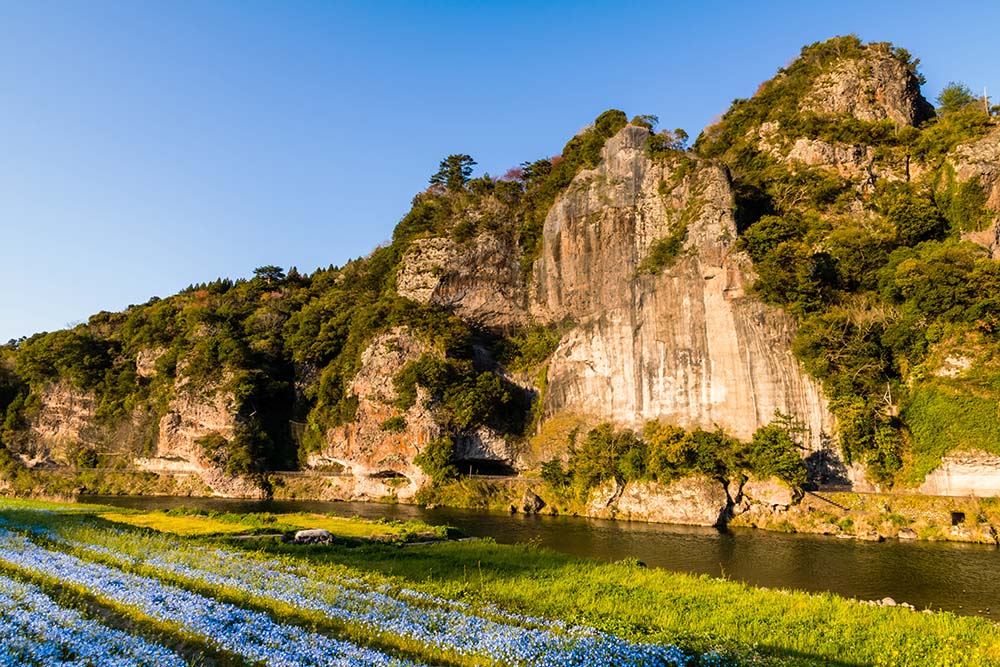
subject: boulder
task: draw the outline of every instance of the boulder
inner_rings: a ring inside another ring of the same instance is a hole
[[[680,479],[669,484],[662,484],[655,482],[631,482],[626,485],[615,504],[618,513],[625,518],[657,522],[693,525],[714,526],[723,524],[728,514],[730,499],[722,483],[704,476],[693,476]]]
[[[762,479],[751,478],[743,484],[741,491],[744,500],[752,504],[755,503],[767,506],[773,509],[786,509],[797,502],[801,497],[801,492],[792,488],[787,484],[774,477]]]
[[[524,512],[528,514],[540,512],[547,504],[536,494],[531,489],[526,489],[521,500],[521,507]]]

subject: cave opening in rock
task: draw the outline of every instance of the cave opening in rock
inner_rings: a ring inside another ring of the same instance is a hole
[[[390,479],[409,479],[404,475],[398,471],[390,470],[383,470],[370,474],[368,478],[375,479],[381,479],[385,480]]]
[[[951,514],[951,526],[957,526],[962,524],[965,522],[966,516],[964,512],[954,511]]]
[[[467,475],[510,476],[517,476],[517,471],[508,462],[489,459],[460,459],[455,461],[455,465],[460,474]]]

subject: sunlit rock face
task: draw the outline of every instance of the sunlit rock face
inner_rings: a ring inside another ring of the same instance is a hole
[[[93,392],[79,390],[68,381],[52,383],[40,392],[38,398],[39,407],[29,425],[27,437],[15,449],[28,464],[33,465],[64,464],[70,463],[71,450],[76,447],[89,445],[96,441],[100,433],[93,423],[96,410],[96,400]]]
[[[956,184],[965,184],[974,181],[982,189],[988,214],[982,229],[964,233],[962,237],[986,248],[994,260],[1000,259],[1000,129],[995,129],[980,140],[957,146],[947,158],[947,164],[953,174]]]
[[[776,410],[795,416],[809,427],[809,447],[822,448],[834,424],[819,386],[803,373],[790,351],[795,324],[790,316],[747,295],[746,288],[753,278],[749,258],[732,248],[736,238],[732,188],[723,167],[699,161],[678,175],[679,163],[654,163],[644,151],[648,130],[629,125],[606,144],[600,167],[579,174],[567,192],[555,203],[545,223],[543,252],[535,265],[531,313],[543,323],[572,319],[576,324],[559,344],[549,367],[545,411],[596,415],[634,428],[651,419],[663,419],[689,427],[722,428],[743,439],[774,418]],[[644,262],[657,241],[670,235],[678,224],[688,228],[682,249],[673,262],[661,270],[644,271]]]
[[[588,516],[691,525],[709,526],[724,525],[732,503],[725,487],[720,481],[701,476],[691,476],[666,484],[654,482],[631,482],[621,485],[614,479],[591,491],[586,510]]]
[[[519,261],[521,251],[510,234],[488,232],[480,235],[470,242],[460,244],[449,238],[436,237],[415,240],[407,252],[396,276],[396,289],[400,295],[421,303],[445,307],[472,324],[492,329],[507,330],[527,323],[526,288]]]
[[[801,103],[801,110],[830,115],[847,114],[860,120],[874,122],[888,119],[899,125],[915,126],[933,116],[934,110],[921,94],[918,77],[910,68],[887,50],[870,45],[862,58],[842,58],[830,71],[819,75]]]
[[[404,485],[375,489],[365,489],[362,495],[394,495],[404,498],[411,497],[427,478],[413,460],[427,444],[441,434],[441,429],[428,408],[426,391],[419,387],[417,399],[407,411],[400,411],[394,404],[397,397],[391,378],[407,363],[416,360],[430,348],[407,327],[397,327],[376,337],[361,355],[361,368],[351,384],[351,392],[358,397],[358,406],[354,420],[329,430],[325,435],[326,445],[322,453],[324,458],[338,463],[357,477],[373,480],[372,484],[380,486],[379,480],[398,479]],[[401,417],[405,425],[399,430],[385,428],[386,420]]]
[[[954,452],[946,456],[938,467],[926,476],[925,480],[918,490],[921,493],[932,495],[963,496],[1000,496],[1000,457],[980,450],[964,450]]]

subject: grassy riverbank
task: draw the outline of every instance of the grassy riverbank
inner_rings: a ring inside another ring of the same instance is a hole
[[[728,580],[677,574],[643,567],[637,561],[608,564],[566,556],[528,546],[501,546],[486,540],[406,545],[403,536],[420,533],[426,527],[394,523],[401,539],[394,543],[370,542],[364,546],[293,546],[271,538],[232,539],[227,530],[216,531],[217,537],[204,537],[202,529],[213,521],[216,527],[323,526],[346,538],[380,534],[385,524],[357,519],[342,520],[318,515],[279,515],[262,519],[260,515],[222,515],[129,511],[92,506],[2,500],[0,516],[12,522],[32,522],[94,539],[108,539],[125,550],[145,540],[179,539],[192,547],[211,545],[240,554],[251,563],[260,558],[278,558],[297,567],[305,566],[314,580],[359,579],[371,586],[390,585],[479,606],[492,603],[507,611],[591,626],[633,641],[676,645],[695,655],[717,650],[732,664],[865,666],[869,665],[1000,665],[1000,639],[995,622],[945,613],[926,614],[899,608],[871,607],[833,596],[756,588]]]
[[[756,511],[736,516],[728,525],[774,531],[834,535],[866,540],[894,538],[1000,544],[1000,499],[992,498],[928,496],[911,493],[866,494],[849,492],[824,493],[819,497],[807,494],[801,502],[786,509]],[[21,474],[9,491],[23,497],[35,496],[68,498],[79,495],[166,495],[180,497],[212,495],[210,489],[200,484],[194,475],[56,470],[21,470]],[[490,479],[462,477],[445,483],[422,489],[414,500],[421,504],[494,511],[519,511],[526,489],[538,494],[548,503],[542,512],[549,514],[587,515],[587,504],[578,498],[556,494],[539,480],[526,478]],[[285,476],[273,474],[269,480],[274,499],[333,501],[352,497],[343,487],[343,477]],[[207,532],[234,532],[237,528],[230,526]],[[398,502],[397,498],[387,497],[383,501]],[[961,517],[957,526],[953,524],[956,514]]]
[[[915,494],[865,494],[850,492],[805,494],[801,502],[781,512],[750,513],[737,517],[730,525],[785,532],[795,532],[832,535],[867,540],[896,539],[966,542],[997,545],[1000,525],[1000,499],[990,498],[930,496]]]

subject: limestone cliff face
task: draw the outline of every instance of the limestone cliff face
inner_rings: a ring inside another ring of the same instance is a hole
[[[653,163],[644,152],[648,130],[630,125],[606,143],[600,167],[579,174],[567,192],[555,203],[545,223],[543,251],[535,266],[532,315],[546,323],[570,318],[578,324],[563,338],[550,363],[545,411],[596,415],[634,428],[651,419],[663,419],[689,427],[723,428],[743,439],[774,418],[775,410],[794,415],[810,428],[809,446],[821,448],[834,426],[819,386],[805,376],[790,352],[794,323],[788,315],[745,294],[752,277],[749,259],[732,248],[736,238],[732,192],[726,172],[714,164],[699,162],[680,181],[671,165]],[[688,226],[683,250],[671,267],[652,275],[640,274],[640,268],[655,242],[671,233],[679,224]]]
[[[418,386],[418,396],[413,406],[403,413],[393,404],[397,397],[392,378],[407,362],[417,360],[429,348],[406,327],[396,327],[376,337],[362,355],[360,369],[349,388],[359,400],[355,420],[330,430],[326,435],[327,444],[322,453],[323,459],[339,463],[359,478],[370,480],[368,484],[353,492],[356,497],[384,496],[411,497],[426,480],[426,476],[412,460],[430,441],[441,435],[441,430],[427,406],[427,393]],[[386,420],[400,417],[406,421],[403,430],[385,428]]]
[[[933,107],[921,96],[919,80],[912,70],[886,49],[870,44],[864,56],[859,58],[844,58],[829,71],[819,76],[801,102],[800,110],[830,115],[847,114],[861,120],[874,122],[888,119],[898,124],[915,126],[933,115]]]
[[[956,183],[965,183],[974,179],[978,181],[986,197],[986,205],[994,215],[992,220],[982,231],[965,233],[964,237],[980,245],[989,250],[993,259],[1000,259],[1000,129],[996,129],[978,141],[957,146],[948,157],[948,166],[953,170]]]
[[[97,441],[99,433],[93,423],[96,409],[96,402],[93,393],[79,390],[67,382],[56,382],[45,388],[38,397],[38,408],[30,422],[28,438],[17,451],[29,465],[60,464],[70,463],[68,456],[70,450],[77,446],[92,444]]]
[[[377,499],[385,497],[410,498],[429,479],[413,460],[432,441],[446,433],[434,413],[434,405],[426,391],[418,385],[416,402],[403,412],[395,404],[397,396],[392,379],[405,365],[433,350],[408,327],[396,327],[377,336],[361,355],[361,367],[349,388],[359,401],[353,421],[331,429],[326,434],[326,447],[308,462],[314,467],[336,462],[355,476],[355,483],[342,489],[342,497],[357,499]],[[454,457],[457,461],[478,462],[488,461],[512,465],[518,455],[510,442],[500,434],[484,425],[465,432],[450,434],[454,445]],[[396,420],[396,425],[389,427],[389,420]]]
[[[520,251],[510,234],[483,233],[467,244],[459,244],[449,238],[428,238],[415,241],[405,256],[396,278],[397,291],[401,295],[422,303],[446,307],[465,320],[482,327],[493,329],[509,329],[527,323],[526,297],[527,293],[519,263]]]
[[[827,142],[805,138],[798,138],[791,147],[785,159],[792,162],[799,162],[808,166],[821,166],[833,168],[842,176],[848,178],[856,178],[860,176],[871,178],[874,173],[874,150],[870,147],[859,145]]]
[[[162,464],[173,461],[192,470],[198,469],[202,450],[195,440],[214,433],[231,440],[235,433],[237,407],[232,395],[217,388],[207,388],[197,391],[181,391],[170,401],[168,410],[159,423],[156,454]]]
[[[267,494],[257,481],[238,476],[232,476],[206,459],[197,440],[214,433],[228,440],[233,438],[236,430],[239,407],[232,393],[217,385],[194,388],[180,379],[166,411],[159,421],[154,455],[135,459],[138,467],[156,471],[189,472],[196,474],[217,496],[261,498]]]
[[[587,507],[587,514],[594,517],[706,526],[724,525],[731,503],[726,489],[719,481],[700,476],[681,478],[667,485],[654,482],[629,482],[622,486],[613,480],[592,491]]]
[[[987,198],[987,206],[996,211],[1000,211],[1000,129],[996,129],[978,141],[959,145],[948,155],[948,161],[954,170],[957,182],[965,182],[973,178],[978,178]]]
[[[960,450],[947,455],[942,461],[941,465],[928,475],[917,491],[930,495],[991,497],[1000,496],[1000,457],[980,450]]]
[[[214,495],[225,497],[263,498],[267,494],[259,481],[240,476],[229,475],[223,468],[207,459],[198,440],[206,436],[216,435],[231,441],[236,434],[240,407],[234,395],[225,385],[231,376],[225,372],[213,382],[205,384],[192,382],[182,373],[175,381],[170,391],[166,409],[153,426],[153,448],[147,455],[135,457],[134,463],[139,468],[159,472],[190,473],[201,479]],[[136,357],[136,372],[142,377],[153,377],[157,374],[156,362],[163,353],[163,349],[142,350]],[[140,451],[139,442],[132,442],[133,453]]]

